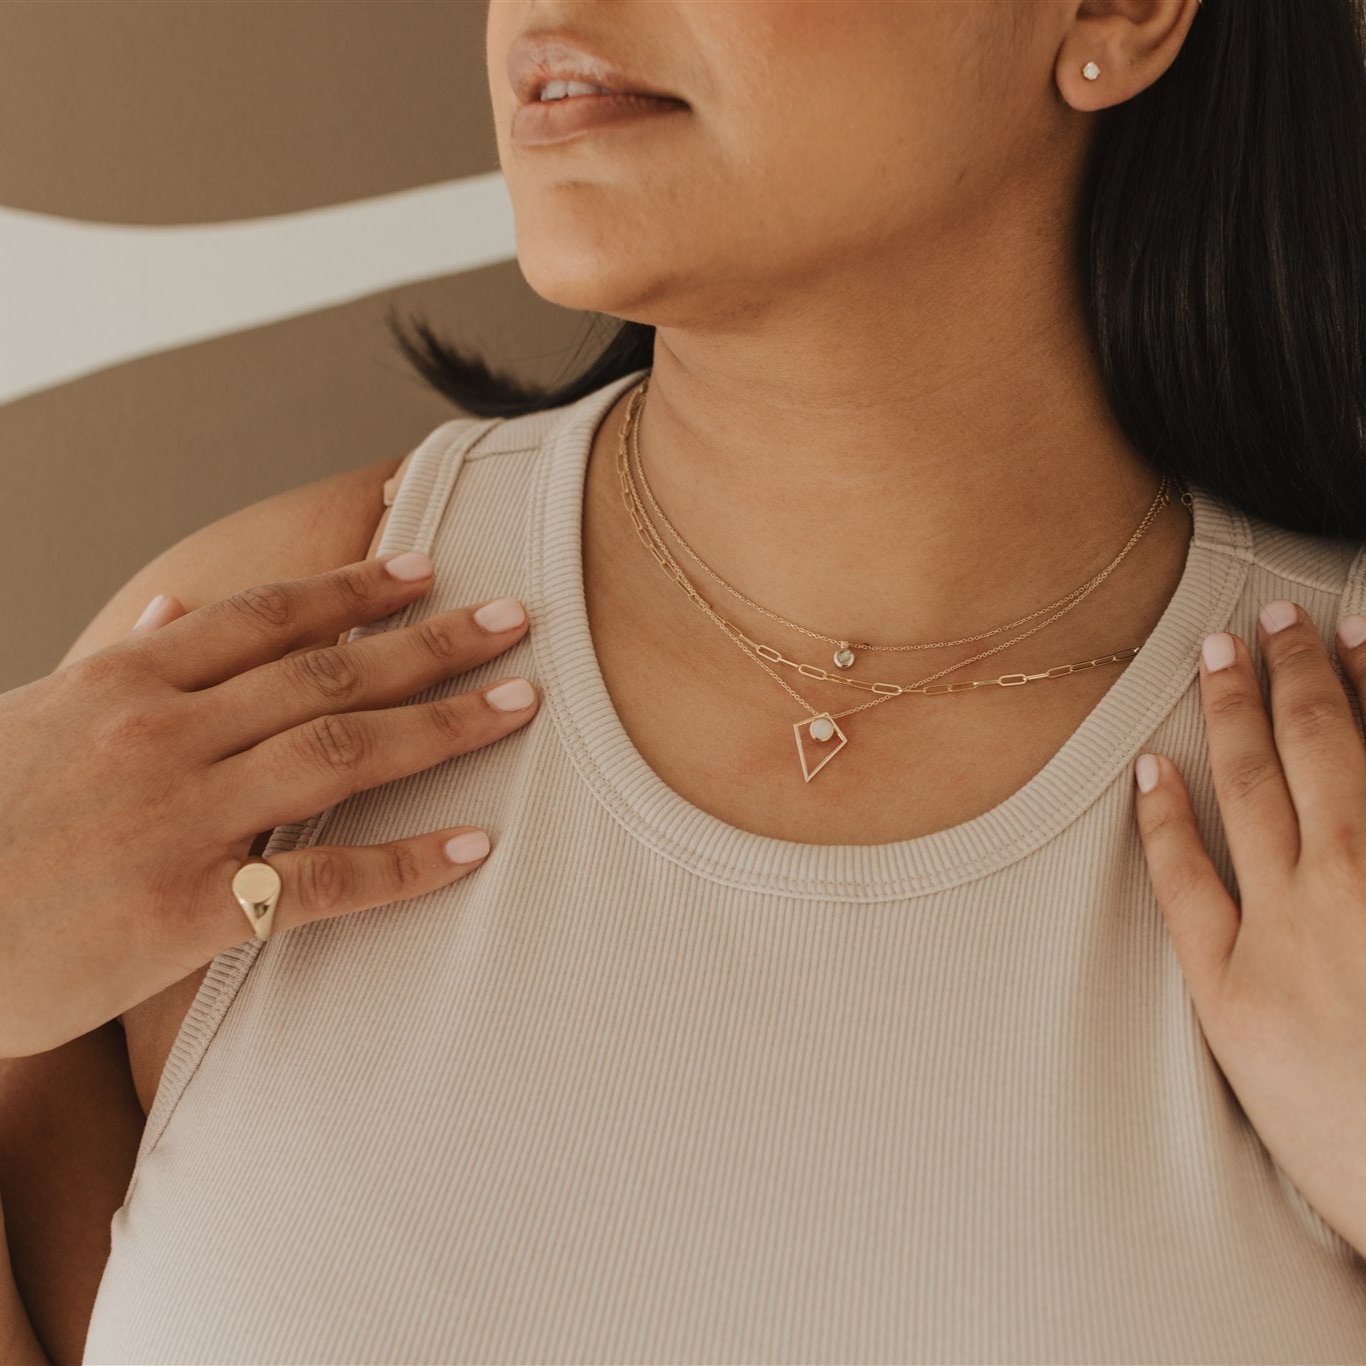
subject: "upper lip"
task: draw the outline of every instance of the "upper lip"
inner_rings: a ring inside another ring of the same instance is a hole
[[[536,102],[544,85],[553,80],[575,80],[595,85],[617,93],[649,95],[677,100],[678,97],[652,87],[610,62],[604,57],[578,41],[560,33],[533,32],[520,35],[511,45],[507,57],[507,69],[511,85],[521,103]]]

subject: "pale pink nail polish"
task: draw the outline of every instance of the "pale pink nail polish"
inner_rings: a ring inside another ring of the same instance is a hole
[[[1296,605],[1288,600],[1274,600],[1264,605],[1259,615],[1262,626],[1269,633],[1274,633],[1295,623],[1298,615]]]
[[[149,603],[131,629],[135,631],[142,629],[154,621],[168,604],[169,600],[165,594],[158,594]]]
[[[1359,614],[1351,614],[1341,622],[1337,633],[1341,641],[1349,648],[1354,648],[1366,640],[1366,617]]]
[[[1229,633],[1217,632],[1205,637],[1202,646],[1202,652],[1207,671],[1213,672],[1228,667],[1234,663],[1236,655],[1233,638]]]

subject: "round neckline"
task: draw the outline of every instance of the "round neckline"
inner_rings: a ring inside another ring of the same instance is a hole
[[[528,545],[528,586],[537,625],[530,635],[546,708],[574,767],[602,805],[636,840],[701,877],[730,886],[783,896],[866,903],[922,895],[985,876],[1025,857],[1073,823],[1133,763],[1142,744],[1198,677],[1198,650],[1204,635],[1224,628],[1242,592],[1250,561],[1251,527],[1244,512],[1191,483],[1193,532],[1181,576],[1167,606],[1139,652],[1043,768],[1004,801],[963,823],[913,838],[874,844],[812,844],[766,836],[734,826],[688,802],[649,766],[620,721],[597,660],[587,617],[583,567],[582,521],[587,468],[595,434],[617,397],[649,372],[642,368],[569,403],[545,436],[533,476]]]

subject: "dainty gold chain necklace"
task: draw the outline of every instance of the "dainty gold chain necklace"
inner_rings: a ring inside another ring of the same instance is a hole
[[[1167,475],[1139,526],[1119,555],[1100,573],[1058,601],[1065,604],[1060,611],[1012,639],[949,666],[913,684],[871,683],[785,658],[778,650],[751,639],[738,625],[721,615],[700,595],[670,551],[636,491],[630,453],[640,462],[635,436],[649,379],[647,375],[631,396],[619,436],[617,466],[624,506],[642,543],[683,592],[807,711],[808,716],[791,724],[803,775],[807,783],[849,743],[837,719],[907,694],[933,695],[991,686],[1018,686],[1027,682],[1060,677],[1111,662],[1121,662],[1136,655],[1141,646],[1032,674],[1018,673],[987,679],[928,686],[933,680],[1018,642],[1048,625],[1083,600],[1132,549],[1160,510],[1170,501]],[[872,701],[837,712],[816,710],[764,661],[784,664],[813,679],[837,683],[881,694]],[[721,585],[765,615],[809,636],[838,644],[835,665],[845,670],[852,662],[850,641],[811,631],[753,602],[705,565],[668,520],[645,482],[643,464],[639,470],[652,504],[688,554]],[[917,649],[962,644],[994,635],[1051,609],[1046,607],[1012,622],[961,640],[904,646],[859,645],[861,649]],[[805,737],[818,742],[813,754],[824,750],[818,762],[809,763]],[[1182,502],[1192,507],[1191,494],[1182,491]],[[839,743],[826,749],[828,742],[837,736]]]

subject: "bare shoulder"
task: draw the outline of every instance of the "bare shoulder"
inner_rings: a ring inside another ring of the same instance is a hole
[[[149,601],[161,591],[175,596],[189,611],[257,584],[318,574],[366,558],[378,544],[394,491],[410,456],[388,459],[291,488],[234,511],[198,529],[157,555],[117,590],[71,646],[58,668],[116,643],[126,634]],[[132,1078],[144,1115],[151,1107],[170,1048],[207,971],[207,964],[120,1015]],[[306,643],[302,648],[335,643],[336,636]],[[265,839],[259,838],[252,852],[259,853]]]
[[[189,611],[257,584],[320,573],[365,558],[380,525],[386,484],[399,475],[408,456],[387,459],[282,491],[231,512],[181,538],[134,573],[110,598],[75,640],[58,667],[109,646],[124,637],[149,601],[162,591],[177,597]]]

